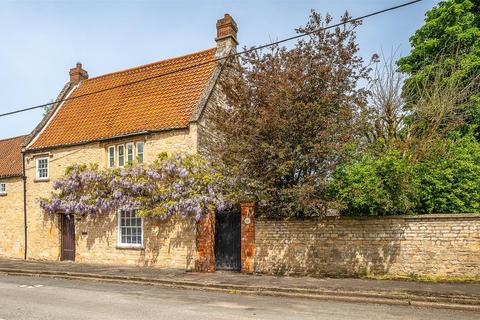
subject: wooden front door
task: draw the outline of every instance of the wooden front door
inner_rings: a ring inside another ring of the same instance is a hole
[[[239,271],[241,268],[241,216],[239,210],[235,210],[228,211],[221,211],[217,212],[216,217],[215,244],[215,270],[226,270]]]
[[[61,218],[61,260],[75,261],[75,224],[73,216],[68,216],[62,213]]]

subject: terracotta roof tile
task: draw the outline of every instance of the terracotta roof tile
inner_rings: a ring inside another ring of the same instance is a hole
[[[216,66],[216,63],[208,63],[202,66],[130,85],[75,99],[66,101],[43,131],[28,149],[36,149],[87,142],[146,131],[155,131],[167,129],[187,127],[191,116]],[[71,97],[77,96],[159,75],[214,59],[216,48],[207,50],[134,68],[84,80],[77,89],[72,92]]]
[[[17,137],[0,140],[0,178],[5,178],[10,177],[21,176],[23,173],[21,149],[22,144],[27,136],[21,136]]]

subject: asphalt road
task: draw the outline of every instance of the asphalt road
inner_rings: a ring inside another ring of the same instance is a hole
[[[30,277],[21,277],[0,275],[0,320],[26,319],[31,320],[38,319],[61,320],[90,319],[100,320],[107,319],[134,319],[177,320],[188,319],[203,320],[226,319],[230,320],[243,319],[322,319],[337,320],[341,319],[372,320],[406,319],[410,320],[421,319],[449,320],[480,319],[480,313],[461,311],[395,306],[350,303],[269,297],[249,296],[157,287],[153,286],[70,280]]]

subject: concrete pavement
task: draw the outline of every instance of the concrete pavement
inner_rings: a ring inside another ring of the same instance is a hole
[[[113,282],[139,284],[150,284],[160,286],[249,294],[278,296],[354,302],[365,302],[389,304],[423,306],[480,311],[480,282],[458,283],[432,283],[408,281],[353,279],[334,279],[328,278],[320,279],[310,278],[278,277],[262,275],[247,275],[236,273],[225,273],[219,272],[212,274],[185,272],[180,270],[168,270],[155,268],[99,265],[86,264],[14,260],[0,260],[0,273],[15,275],[36,275],[59,278],[99,280]]]
[[[471,320],[480,318],[480,313],[471,311],[445,310],[406,306],[394,306],[352,303],[271,297],[248,296],[216,292],[208,292],[131,284],[107,283],[87,281],[15,276],[0,276],[0,319],[9,320],[17,320],[26,319],[30,320],[47,319],[52,320],[65,319],[74,320],[79,319],[114,320],[135,319],[146,320],[153,319],[160,320],[207,319],[211,320],[224,319],[238,320],[242,319],[254,319],[339,320],[343,319],[370,320],[415,320],[424,319],[447,320]]]

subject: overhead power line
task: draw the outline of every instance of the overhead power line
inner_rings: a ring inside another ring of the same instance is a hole
[[[364,15],[331,25],[318,29],[312,31],[306,32],[287,38],[241,51],[221,57],[205,61],[204,62],[178,69],[139,80],[126,83],[79,95],[56,100],[56,101],[30,107],[16,110],[0,114],[0,117],[3,117],[36,109],[48,107],[55,104],[70,100],[79,99],[88,96],[116,89],[122,87],[128,86],[162,77],[200,67],[209,64],[218,62],[229,58],[238,56],[273,46],[326,30],[336,28],[340,26],[363,20],[370,17],[412,5],[423,0],[415,0]]]

